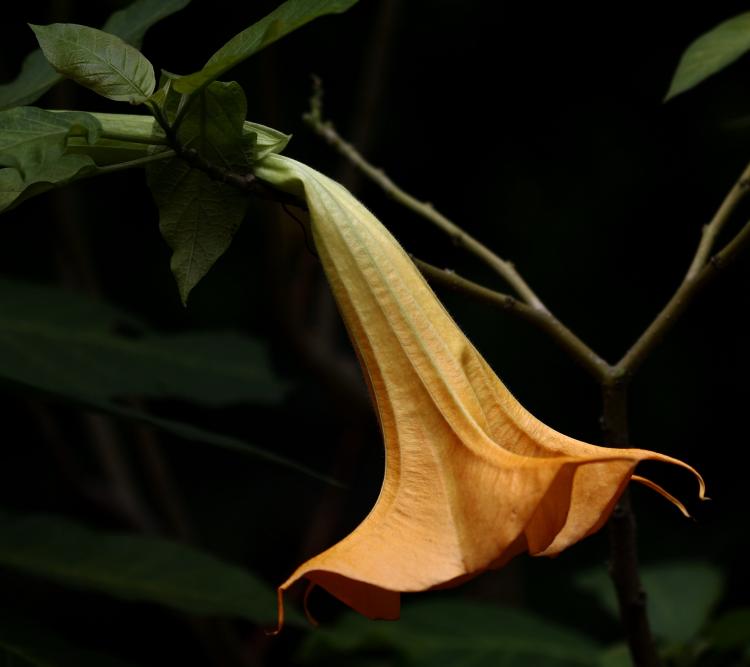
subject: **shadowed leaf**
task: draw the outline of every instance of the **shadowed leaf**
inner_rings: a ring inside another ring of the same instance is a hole
[[[649,616],[654,634],[661,639],[675,643],[684,643],[694,638],[704,625],[722,594],[724,583],[722,573],[711,564],[698,562],[668,562],[660,564],[641,567],[641,576],[647,596]],[[603,568],[584,573],[577,578],[578,586],[594,595],[605,609],[616,619],[620,613],[611,581]]]
[[[28,54],[22,63],[20,72],[16,79],[9,83],[0,85],[0,110],[33,103],[55,84],[63,78],[51,66],[40,49],[36,49]]]
[[[247,104],[244,92],[237,82],[214,82],[199,95],[186,114],[178,130],[178,140],[183,147],[197,150],[202,157],[214,164],[224,168],[248,168],[249,162],[243,150],[243,125],[247,112]]]
[[[159,209],[160,229],[162,236],[173,251],[170,266],[178,286],[181,299],[185,305],[192,290],[229,246],[244,217],[247,206],[247,197],[230,185],[213,180],[207,174],[192,167],[180,159],[173,159],[157,165],[153,165],[147,170],[149,186]]]
[[[287,468],[335,487],[342,488],[342,484],[337,480],[312,469],[286,457],[277,454],[272,451],[253,445],[237,437],[213,432],[179,421],[155,416],[140,410],[134,409],[110,402],[98,402],[94,400],[80,401],[82,407],[130,421],[139,422],[189,441],[209,444]]]
[[[18,205],[29,198],[63,185],[83,176],[88,175],[96,171],[96,167],[91,159],[82,155],[67,155],[62,157],[53,164],[44,164],[29,170],[22,176],[16,168],[8,168],[0,169],[0,212]]]
[[[15,517],[0,512],[0,567],[53,580],[67,586],[100,592],[125,600],[144,601],[164,605],[188,613],[209,616],[239,617],[258,624],[268,623],[275,615],[275,596],[271,589],[249,572],[196,549],[161,539],[96,532],[65,518],[43,515]]]
[[[521,611],[461,600],[431,600],[403,606],[401,619],[395,623],[373,623],[358,615],[348,614],[332,628],[322,627],[310,634],[302,650],[302,659],[306,662],[343,654],[353,657],[368,650],[389,650],[398,656],[400,665],[407,667],[455,667],[533,665],[537,667],[596,666],[598,645],[582,635]]]
[[[184,8],[189,4],[191,0],[137,0],[124,9],[114,12],[105,23],[101,30],[118,36],[128,43],[139,48],[148,29],[165,18]]]
[[[279,465],[334,485],[335,481],[295,461],[232,436],[214,432],[117,403],[112,399],[122,396],[180,398],[208,405],[224,405],[244,402],[275,403],[285,396],[286,386],[271,370],[265,348],[253,339],[230,332],[210,332],[165,336],[150,332],[139,322],[108,305],[60,290],[0,280],[0,380],[127,420],[140,422],[189,441],[206,443]]]
[[[148,183],[159,209],[161,234],[172,250],[171,268],[177,282],[182,302],[186,303],[190,292],[227,249],[244,216],[247,206],[247,197],[234,187],[218,181],[179,158],[150,166],[147,170]],[[244,122],[246,111],[246,102],[244,93],[238,84],[215,82],[199,94],[186,114],[178,132],[178,140],[185,148],[194,149],[206,160],[219,168],[244,172],[250,171]]]
[[[230,332],[205,332],[165,336],[153,333],[132,318],[107,305],[59,290],[0,280],[0,376],[41,389],[92,399],[132,396],[180,398],[208,405],[224,405],[243,402],[275,403],[283,398],[287,387],[271,370],[266,349],[256,340]],[[117,332],[124,325],[125,333]]]

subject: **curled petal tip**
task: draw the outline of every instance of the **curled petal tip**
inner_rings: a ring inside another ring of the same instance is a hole
[[[665,490],[664,488],[648,479],[634,474],[631,479],[657,492],[674,505],[675,505],[686,518],[692,518],[685,506],[685,505],[674,496]]]
[[[283,629],[284,621],[283,587],[278,587],[277,592],[278,616],[277,627],[273,629],[267,629],[263,632],[267,636],[278,636]]]
[[[305,591],[303,599],[303,607],[305,615],[309,623],[314,627],[318,627],[319,623],[315,618],[310,611],[308,603],[309,601],[309,597],[312,591],[316,586],[315,582],[309,581],[308,585]]]

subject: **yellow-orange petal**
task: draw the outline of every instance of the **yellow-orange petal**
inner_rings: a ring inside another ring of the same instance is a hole
[[[316,248],[359,359],[378,414],[386,450],[385,476],[378,500],[368,516],[349,536],[301,565],[279,588],[283,591],[304,576],[369,618],[397,618],[401,592],[425,590],[455,584],[506,561],[523,550],[538,555],[554,555],[598,529],[606,520],[640,460],[659,460],[695,470],[678,460],[645,450],[599,447],[567,437],[544,425],[520,405],[453,321],[399,244],[367,209],[338,184],[306,166],[281,156],[268,156],[256,169],[257,176],[307,200]]]

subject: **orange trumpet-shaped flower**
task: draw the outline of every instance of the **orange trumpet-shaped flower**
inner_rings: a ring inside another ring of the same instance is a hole
[[[534,555],[554,555],[602,527],[640,461],[650,459],[684,466],[698,477],[703,498],[704,482],[693,468],[673,458],[645,450],[598,447],[567,437],[544,425],[518,403],[444,309],[411,260],[383,225],[343,187],[303,164],[274,154],[256,166],[257,176],[308,201],[312,232],[322,263],[360,361],[380,421],[386,449],[385,475],[380,495],[371,512],[355,530],[337,544],[301,565],[279,588],[280,626],[283,619],[282,592],[303,576],[369,618],[398,619],[401,593],[452,585],[501,564],[525,550]],[[649,480],[637,479],[658,490],[684,510],[681,504]]]

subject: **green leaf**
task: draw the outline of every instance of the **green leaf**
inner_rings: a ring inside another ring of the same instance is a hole
[[[156,81],[152,64],[139,51],[118,37],[90,27],[73,24],[58,23],[45,26],[32,25],[44,55],[57,71],[109,99],[137,104],[144,102],[154,91]]]
[[[65,155],[66,146],[70,137],[76,136],[87,145],[97,139],[100,129],[98,121],[89,114],[78,112],[54,113],[31,107],[21,107],[0,112],[0,166],[5,165],[0,171],[0,212],[17,205],[30,197],[94,172],[96,168],[91,158],[85,155]]]
[[[13,208],[29,198],[83,177],[90,175],[96,171],[96,167],[90,157],[83,155],[64,155],[53,163],[44,163],[29,169],[22,175],[18,169],[9,167],[0,169],[0,212]]]
[[[130,664],[109,656],[80,648],[59,636],[39,627],[38,623],[28,619],[20,620],[16,614],[0,613],[0,664],[4,667],[132,667]]]
[[[172,250],[171,268],[177,282],[182,301],[186,303],[190,292],[229,246],[244,217],[248,198],[235,188],[214,179],[179,158],[147,168],[147,180],[160,212],[160,228],[162,235]],[[201,157],[220,169],[250,171],[244,129],[246,102],[244,93],[238,84],[214,82],[196,98],[186,114],[178,130],[178,139],[183,148],[196,150]]]
[[[186,6],[190,0],[137,0],[129,6],[113,14],[104,25],[103,30],[118,36],[133,46],[139,47],[147,30],[154,24]],[[62,78],[50,65],[41,50],[35,50],[28,55],[24,61],[19,76],[9,84],[0,85],[0,109],[4,109],[33,103]]]
[[[654,634],[659,638],[671,643],[682,644],[694,638],[705,624],[723,592],[724,580],[720,570],[708,563],[678,561],[646,566],[641,569],[641,576],[647,596],[649,616]],[[593,594],[613,617],[618,617],[618,605],[610,578],[602,568],[580,574],[575,581],[580,588]]]
[[[211,57],[200,71],[181,78],[175,82],[176,89],[183,93],[192,93],[204,87],[230,69],[262,49],[314,19],[327,14],[342,13],[355,4],[358,0],[287,0],[264,18],[237,34]]]
[[[249,162],[244,150],[243,139],[243,124],[248,110],[244,92],[237,82],[214,82],[199,94],[186,114],[178,130],[178,139],[183,148],[194,149],[205,159],[217,166],[228,169],[248,169]]]
[[[286,386],[271,369],[266,348],[258,341],[232,332],[206,332],[185,334],[159,335],[110,306],[59,290],[0,280],[0,377],[40,389],[88,399],[115,398],[130,396],[184,399],[206,405],[218,406],[246,402],[276,404],[285,396]],[[125,326],[125,334],[117,331]]]
[[[306,661],[322,660],[333,655],[353,655],[366,650],[389,650],[396,653],[405,667],[455,667],[532,665],[536,667],[595,666],[599,645],[575,632],[555,625],[526,612],[490,605],[454,599],[425,601],[403,606],[401,619],[397,622],[374,622],[359,615],[347,614],[333,627],[322,627],[310,634],[302,650],[302,659]]]
[[[69,136],[80,136],[88,143],[95,143],[100,131],[100,125],[92,115],[81,112],[65,112],[55,113],[32,107],[18,107],[0,112],[0,156],[11,155],[17,159],[17,164],[23,169],[29,166],[57,160],[64,153]]]
[[[165,120],[171,125],[173,124],[184,96],[176,91],[173,86],[176,76],[162,70],[159,82],[158,89],[153,93],[149,99],[149,104],[155,104],[161,111]]]
[[[157,603],[191,614],[210,616],[239,617],[258,624],[273,624],[276,616],[276,595],[267,585],[248,572],[196,549],[165,540],[147,537],[96,532],[72,521],[59,517],[40,515],[17,517],[0,513],[0,567],[49,579],[68,586],[104,593],[124,600]]]
[[[721,23],[692,42],[683,54],[673,78],[665,101],[692,88],[738,59],[750,49],[750,12],[746,12]]]
[[[247,206],[247,198],[234,187],[211,179],[206,173],[193,168],[178,158],[148,167],[147,171],[148,183],[159,210],[161,234],[173,252],[170,265],[177,284],[182,301],[185,305],[191,291],[229,246],[244,217]]]

